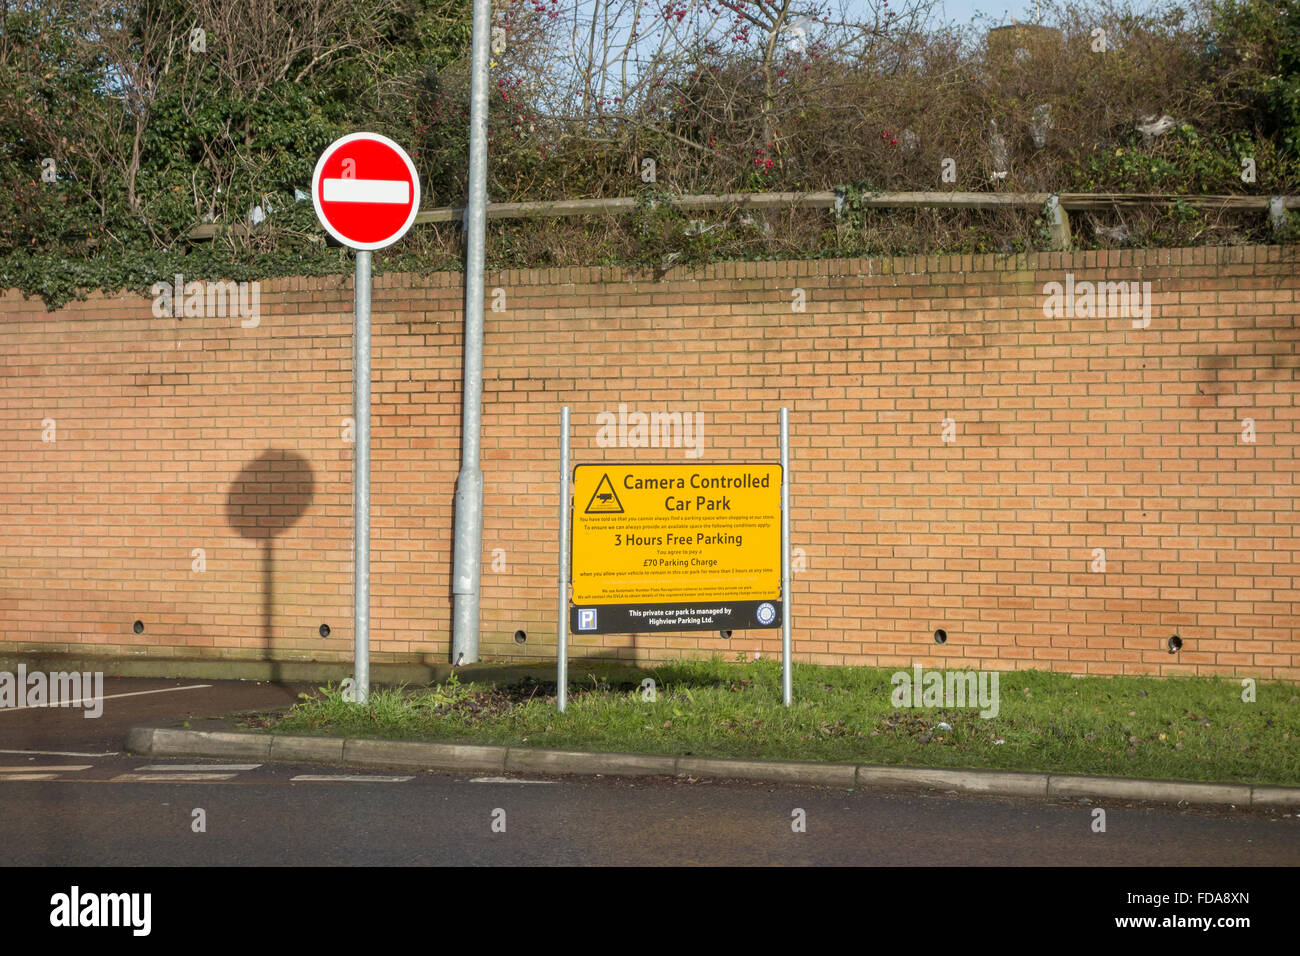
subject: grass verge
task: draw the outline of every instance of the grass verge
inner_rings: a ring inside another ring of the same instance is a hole
[[[898,707],[890,669],[795,665],[793,707],[782,707],[778,661],[734,662],[717,660],[681,662],[607,678],[599,672],[574,671],[566,714],[556,711],[555,684],[531,679],[508,685],[460,684],[455,678],[430,688],[376,688],[365,706],[349,703],[333,685],[305,698],[268,729],[280,732],[663,754],[998,769],[1300,786],[1300,689],[1284,683],[1258,684],[1251,702],[1240,680],[1202,678],[1074,677],[1049,672],[1017,671],[999,675],[996,716],[980,717],[980,706]],[[646,677],[655,681],[654,698],[639,683]]]

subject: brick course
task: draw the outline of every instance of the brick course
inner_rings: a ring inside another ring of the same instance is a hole
[[[778,408],[791,408],[795,645],[799,659],[838,664],[1044,668],[1080,674],[1225,674],[1294,680],[1300,677],[1297,449],[1297,268],[1284,247],[1220,248],[722,264],[655,278],[626,270],[590,268],[489,272],[484,399],[485,522],[481,652],[486,659],[554,658],[559,407],[572,406],[574,462],[688,460],[683,449],[599,449],[596,416],[625,402],[631,410],[702,413],[705,461],[776,459]],[[0,513],[0,649],[148,656],[347,660],[351,652],[351,446],[342,436],[351,408],[351,276],[263,281],[259,325],[244,329],[237,318],[154,318],[148,296],[97,294],[52,313],[12,290],[0,298]],[[373,299],[372,522],[372,649],[375,661],[446,660],[449,645],[452,506],[459,455],[462,275],[377,275]],[[686,656],[779,654],[779,631],[573,637],[574,656],[656,660]],[[1150,281],[1154,302],[1148,329],[1122,317],[1044,317],[1044,285],[1076,281]],[[1090,572],[1094,548],[1105,548],[1106,573]],[[496,287],[506,290],[506,311],[489,310]],[[1244,418],[1255,419],[1256,443],[1242,441]],[[43,420],[53,419],[57,442],[42,442]],[[944,418],[954,421],[956,441],[941,440]],[[794,289],[805,290],[806,311],[792,309]],[[1176,632],[1185,646],[1172,656],[1165,643]]]

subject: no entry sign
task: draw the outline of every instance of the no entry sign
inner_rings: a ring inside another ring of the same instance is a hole
[[[354,411],[355,431],[354,470],[354,686],[344,692],[348,699],[364,705],[369,697],[370,505],[371,252],[396,242],[411,227],[419,210],[420,194],[418,175],[410,158],[400,146],[382,135],[355,132],[333,142],[319,158],[313,174],[312,197],[315,210],[324,228],[343,244],[355,249]]]
[[[407,153],[390,139],[375,133],[354,133],[338,139],[325,150],[316,164],[312,186],[312,198],[317,215],[325,229],[341,243],[358,250],[381,249],[397,241],[410,228],[419,210],[420,188],[417,171]]]

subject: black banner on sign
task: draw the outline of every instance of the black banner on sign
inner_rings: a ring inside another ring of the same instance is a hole
[[[617,634],[693,630],[729,630],[779,628],[781,624],[782,605],[779,600],[767,601],[726,601],[660,604],[633,604],[571,605],[570,631],[574,634]]]

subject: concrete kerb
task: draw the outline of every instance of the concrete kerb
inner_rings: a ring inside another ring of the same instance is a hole
[[[508,771],[550,773],[602,774],[625,776],[654,775],[672,775],[676,773],[678,758],[667,756],[595,752],[579,752],[525,748],[508,748],[504,769]]]
[[[884,788],[923,787],[984,794],[1044,797],[1049,794],[1049,774],[1000,771],[957,770],[873,765],[857,767],[857,783],[864,788]]]
[[[1251,787],[1244,785],[1223,784],[1057,775],[1049,775],[1048,794],[1052,796],[1079,796],[1224,805],[1250,805],[1252,801]]]
[[[1300,807],[1300,788],[1264,786],[1251,787],[1251,805],[1256,806],[1291,807]]]
[[[391,767],[407,769],[434,769],[489,771],[504,772],[507,748],[499,746],[481,746],[348,738],[343,745],[343,763],[349,767]]]
[[[272,736],[227,732],[210,732],[161,728],[137,728],[128,733],[126,750],[150,756],[195,756],[270,760]]]
[[[746,760],[715,758],[678,757],[677,762],[677,773],[697,777],[732,778],[853,788],[856,784],[856,766],[849,764]]]
[[[320,738],[290,735],[272,735],[268,759],[273,762],[286,762],[301,761],[311,763],[325,763],[342,764],[344,760],[344,738]]]
[[[567,774],[638,775],[686,775],[699,778],[743,779],[872,790],[940,789],[975,794],[1046,798],[1077,797],[1228,806],[1300,807],[1300,787],[1257,786],[1037,773],[782,761],[745,760],[662,755],[550,750],[532,748],[365,739],[200,731],[138,727],[128,732],[126,751],[146,756],[241,758],[265,761],[322,763],[357,768],[388,767],[406,769]]]

